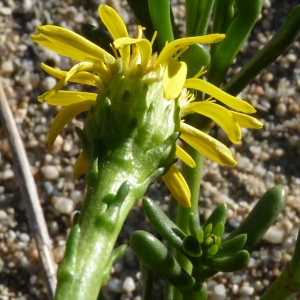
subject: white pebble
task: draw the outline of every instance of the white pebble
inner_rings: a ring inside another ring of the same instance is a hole
[[[297,56],[296,55],[291,53],[292,54],[287,54],[286,57],[289,62],[296,62],[297,60]]]
[[[7,218],[7,214],[4,210],[0,210],[0,221],[5,220]]]
[[[37,281],[37,276],[36,275],[32,275],[32,277],[31,275],[29,280],[31,284],[35,284]]]
[[[55,209],[59,212],[63,214],[67,214],[69,215],[73,212],[74,208],[74,203],[71,199],[63,197],[53,197],[52,200],[53,205]]]
[[[120,279],[116,278],[110,278],[107,284],[107,286],[109,289],[110,290],[117,293],[121,293],[123,291],[122,288],[122,283]]]
[[[231,282],[234,284],[240,284],[242,281],[242,277],[239,275],[233,275],[231,278]]]
[[[251,145],[249,148],[250,152],[253,154],[260,154],[261,152],[261,147],[259,146]]]
[[[66,141],[63,145],[63,151],[67,152],[71,151],[72,147],[72,144],[70,142]]]
[[[14,171],[12,169],[8,169],[4,171],[2,175],[2,179],[4,180],[8,180],[14,177]]]
[[[135,282],[134,281],[132,277],[126,277],[123,283],[123,290],[127,293],[129,293],[133,292],[136,288]]]
[[[21,5],[21,9],[22,13],[27,13],[32,11],[33,9],[33,4],[31,0],[23,0]]]
[[[11,237],[13,239],[15,239],[17,236],[16,232],[12,230],[8,230],[8,234],[10,238]]]
[[[12,61],[11,60],[7,60],[7,61],[2,62],[1,66],[1,70],[3,73],[4,74],[11,74],[14,70],[14,66]]]
[[[0,7],[0,15],[8,16],[12,14],[12,9],[8,7]]]
[[[250,159],[247,157],[242,156],[237,159],[237,164],[238,168],[243,169],[248,169],[249,167],[249,165],[251,165]]]
[[[46,179],[53,180],[53,179],[57,179],[59,176],[59,172],[57,168],[55,166],[51,165],[46,165],[41,168],[41,170]]]
[[[48,76],[43,80],[42,85],[45,90],[49,90],[53,88],[56,84],[57,83],[55,78],[50,76]]]
[[[25,108],[20,108],[18,109],[17,110],[14,117],[15,118],[15,122],[18,124],[24,123],[23,122],[27,114],[27,109]]]
[[[239,286],[237,284],[233,284],[232,287],[232,293],[235,295],[237,295],[239,291]]]
[[[21,241],[26,243],[27,241],[27,244],[30,240],[30,236],[26,233],[21,233],[19,236],[19,238]]]
[[[251,286],[242,286],[240,289],[240,294],[242,295],[246,295],[250,296],[253,295],[254,291],[254,288]]]
[[[285,103],[280,103],[276,106],[275,110],[275,114],[280,117],[284,116],[285,115],[287,111],[287,107]]]
[[[276,226],[271,226],[263,237],[263,240],[273,244],[281,244],[283,241],[285,232],[283,229],[279,228]]]
[[[70,194],[70,197],[74,202],[75,203],[77,204],[78,202],[82,201],[83,198],[82,195],[81,191],[77,190],[72,190]]]
[[[224,285],[222,284],[218,284],[216,285],[215,286],[213,291],[212,298],[210,299],[217,300],[225,300],[226,298],[226,289]]]

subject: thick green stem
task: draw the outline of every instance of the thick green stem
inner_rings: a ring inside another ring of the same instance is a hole
[[[111,255],[117,238],[128,213],[132,207],[145,191],[147,185],[135,185],[126,182],[122,184],[119,174],[124,174],[124,170],[116,165],[108,164],[98,171],[95,165],[87,176],[87,193],[83,208],[80,215],[78,223],[72,230],[68,242],[66,252],[66,256],[59,269],[58,274],[58,285],[55,297],[56,300],[67,299],[96,299],[101,286],[107,282],[111,265]]]

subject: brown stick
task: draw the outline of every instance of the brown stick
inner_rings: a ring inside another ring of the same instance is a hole
[[[26,153],[16,125],[4,91],[0,81],[0,119],[11,148],[13,159],[18,181],[21,191],[22,199],[24,200],[29,224],[32,232],[34,236],[39,254],[46,280],[46,284],[48,289],[49,298],[52,299],[56,288],[55,263],[54,263],[51,251],[51,242],[37,192],[37,190],[30,168]]]

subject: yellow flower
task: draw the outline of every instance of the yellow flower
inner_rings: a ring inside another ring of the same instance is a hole
[[[230,95],[204,80],[196,78],[186,79],[187,71],[187,65],[183,62],[178,61],[179,56],[192,44],[201,43],[207,44],[219,42],[224,38],[224,34],[213,34],[209,35],[183,38],[167,43],[159,55],[152,53],[152,41],[142,38],[142,26],[137,26],[136,38],[130,38],[124,23],[115,10],[107,6],[100,5],[98,10],[100,17],[114,40],[112,47],[115,57],[83,37],[69,30],[57,26],[49,25],[38,27],[39,34],[32,36],[33,41],[55,52],[79,61],[71,70],[67,71],[58,70],[42,64],[42,68],[48,73],[60,80],[54,88],[38,97],[39,101],[54,105],[66,107],[60,111],[53,121],[49,131],[48,143],[51,147],[62,128],[73,118],[84,111],[88,111],[95,104],[98,94],[92,93],[61,90],[67,81],[91,85],[99,89],[99,95],[104,88],[109,85],[116,71],[119,51],[122,61],[124,77],[141,72],[142,78],[150,78],[154,74],[159,75],[163,85],[163,101],[178,101],[180,106],[180,117],[184,118],[187,114],[198,113],[208,117],[220,125],[233,143],[237,143],[241,138],[241,127],[254,128],[261,128],[262,124],[254,118],[244,114],[246,113],[254,113],[255,109],[248,103]],[[210,159],[222,165],[236,166],[236,162],[230,151],[226,146],[210,136],[182,121],[180,127],[181,134],[180,138]],[[183,177],[174,164],[163,177],[163,179],[175,198],[186,207],[190,207],[190,191]],[[241,113],[232,111],[219,104],[214,100],[208,100],[200,102],[193,102],[194,97],[187,89],[198,90],[208,95]],[[77,159],[74,169],[74,177],[78,177],[87,171],[88,165],[81,153]],[[177,144],[176,155],[191,167],[195,167],[195,161]],[[195,77],[198,77],[204,73],[201,69]]]

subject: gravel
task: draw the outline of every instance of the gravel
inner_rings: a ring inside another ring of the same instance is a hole
[[[224,202],[228,205],[228,221],[225,229],[230,232],[240,224],[263,193],[274,184],[282,184],[288,195],[287,205],[263,239],[251,252],[251,262],[243,272],[229,273],[220,273],[207,281],[209,299],[258,299],[262,292],[279,274],[291,257],[300,222],[300,121],[300,42],[299,40],[280,57],[259,75],[239,96],[248,101],[258,110],[256,115],[264,124],[262,131],[243,130],[243,140],[237,145],[232,146],[220,128],[214,127],[211,134],[229,145],[238,163],[237,168],[222,167],[208,160],[204,160],[204,169],[200,200],[201,208],[201,219],[205,220],[217,205]],[[77,0],[57,1],[11,0],[0,3],[0,78],[26,148],[53,244],[53,255],[56,262],[60,262],[63,256],[65,241],[71,225],[71,218],[83,199],[85,184],[83,178],[73,181],[72,176],[73,167],[80,150],[79,140],[74,131],[75,126],[83,126],[84,117],[80,116],[67,125],[56,140],[52,149],[47,148],[47,136],[50,124],[59,109],[36,101],[37,96],[54,86],[56,81],[40,69],[40,61],[65,70],[69,69],[75,62],[34,44],[29,36],[36,32],[36,26],[43,24],[55,24],[79,32],[81,22],[99,24],[97,8],[105,0]],[[11,152],[3,131],[0,126],[0,295],[0,299],[46,299],[46,289],[43,282],[36,246],[29,229],[23,204],[14,173]],[[291,8],[298,4],[297,0],[283,1],[267,0],[264,5],[260,20],[253,30],[228,74],[229,78],[239,70],[274,34]],[[112,276],[105,289],[108,299],[141,299],[141,276],[139,272],[139,263],[129,248],[124,257],[113,267]],[[117,243],[127,243],[130,234],[136,229],[150,230],[139,203],[131,212]],[[118,10],[133,35],[135,27],[135,21],[125,1],[106,0],[108,4]],[[159,179],[148,189],[148,195],[153,198],[165,209],[170,195]],[[184,1],[173,0],[175,23],[179,31],[184,34]],[[162,299],[163,282],[158,281],[155,288],[156,299]],[[74,84],[68,84],[69,89],[83,88]]]

